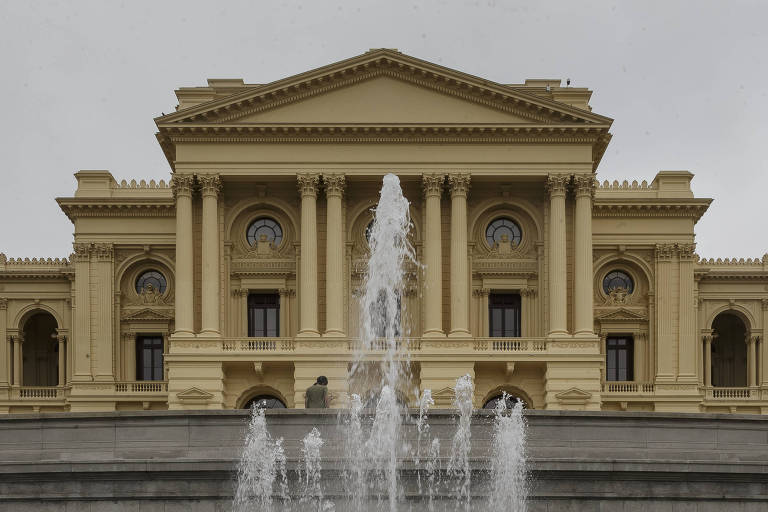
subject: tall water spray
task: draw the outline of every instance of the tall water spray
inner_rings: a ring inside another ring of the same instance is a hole
[[[510,410],[507,405],[510,401],[505,393],[500,401],[498,399],[494,412],[494,423],[492,445],[490,480],[492,485],[489,509],[493,512],[525,512],[528,488],[526,464],[526,445],[527,429],[525,419],[523,415],[523,403],[518,399]]]

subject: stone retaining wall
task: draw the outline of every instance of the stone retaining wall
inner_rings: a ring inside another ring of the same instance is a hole
[[[234,486],[233,471],[241,449],[248,415],[246,411],[197,411],[189,412],[141,412],[11,415],[0,418],[0,511],[143,510],[229,510]],[[768,417],[737,415],[529,411],[527,415],[529,426],[529,453],[533,478],[530,511],[591,510],[621,510],[768,511]],[[322,453],[328,494],[336,493],[344,436],[335,411],[268,410],[268,425],[274,436],[283,437],[290,468],[300,459],[300,440],[316,425],[325,441]],[[490,415],[481,410],[472,423],[472,466],[480,472],[486,468],[490,437]],[[430,413],[431,434],[439,437],[447,459],[456,418],[448,411]],[[406,442],[416,443],[414,425],[404,426]],[[472,489],[479,510],[484,489],[479,485]],[[417,501],[410,502],[416,510],[421,508]]]

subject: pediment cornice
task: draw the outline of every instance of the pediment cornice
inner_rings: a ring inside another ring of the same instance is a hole
[[[711,199],[673,200],[634,200],[630,199],[612,200],[598,200],[593,203],[593,217],[688,217],[698,221],[707,210],[712,201]]]
[[[161,130],[175,124],[237,124],[238,119],[260,112],[298,101],[380,76],[386,76],[492,108],[519,116],[535,124],[588,124],[600,126],[607,130],[612,122],[610,118],[531,94],[519,88],[500,84],[405,55],[393,50],[379,49],[345,60],[261,86],[250,87],[239,93],[190,107],[155,119],[157,125]]]

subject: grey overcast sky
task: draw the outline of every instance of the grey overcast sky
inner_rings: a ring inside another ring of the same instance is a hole
[[[614,118],[612,142],[598,170],[598,179],[652,179],[659,169],[690,170],[696,174],[693,185],[696,196],[716,199],[696,228],[699,255],[706,257],[757,257],[768,251],[766,200],[768,189],[768,1],[492,1],[288,1],[75,1],[57,2],[0,0],[0,96],[4,104],[0,132],[0,249],[10,257],[61,257],[70,254],[73,227],[53,199],[73,194],[76,184],[73,173],[80,169],[109,169],[117,179],[168,179],[170,170],[155,139],[153,117],[174,110],[176,87],[205,85],[207,78],[243,77],[247,82],[265,83],[381,47],[396,48],[407,54],[502,83],[519,83],[528,78],[571,78],[572,85],[592,88],[593,111]]]

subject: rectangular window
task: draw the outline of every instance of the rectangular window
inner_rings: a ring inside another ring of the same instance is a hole
[[[491,337],[521,337],[521,299],[519,294],[509,293],[491,293],[489,296],[489,328]]]
[[[136,379],[143,381],[159,381],[164,380],[163,363],[163,340],[162,336],[138,336],[136,344],[137,350],[137,374]]]
[[[634,379],[633,372],[633,338],[630,336],[611,336],[606,339],[606,381],[631,381]]]
[[[251,293],[248,297],[248,337],[279,337],[279,294],[270,293]]]

